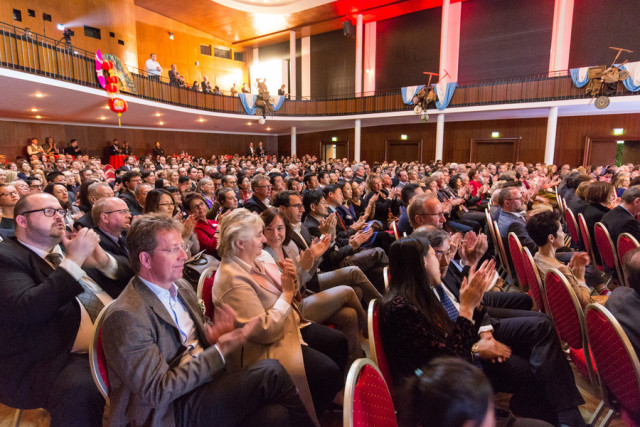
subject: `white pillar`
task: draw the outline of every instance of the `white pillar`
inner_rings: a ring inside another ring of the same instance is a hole
[[[364,49],[364,64],[363,62],[364,76],[363,90],[365,96],[373,95],[375,91],[375,73],[376,51],[376,30],[377,24],[375,21],[365,24]]]
[[[290,49],[289,72],[289,83],[288,92],[292,98],[290,99],[295,99],[296,95],[297,85],[297,74],[296,47],[296,32],[291,30],[290,35]]]
[[[558,112],[558,107],[551,107],[549,110],[547,128],[546,141],[545,145],[544,162],[548,165],[553,164],[554,158],[555,149],[556,135]]]
[[[362,14],[357,15],[356,33],[355,72],[355,96],[358,97],[362,96],[362,68],[363,28],[363,19]]]
[[[354,153],[354,161],[358,163],[361,159],[360,154],[361,156],[361,121],[362,120],[359,119],[355,120],[355,130]]]
[[[444,134],[445,114],[438,114],[437,119],[436,139],[435,154],[435,160],[443,160],[443,148]]]
[[[310,84],[311,68],[310,43],[310,37],[309,36],[301,38],[301,92],[301,96],[306,98],[310,98],[311,90]]]
[[[297,153],[296,129],[295,125],[294,127],[291,127],[291,156],[296,155]]]
[[[549,69],[549,74],[557,75],[557,71],[565,71],[568,69],[572,27],[573,16],[574,0],[555,0],[554,15],[551,46],[550,52]]]

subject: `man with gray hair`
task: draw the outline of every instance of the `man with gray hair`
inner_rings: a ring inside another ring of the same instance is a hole
[[[114,197],[113,189],[105,182],[96,182],[89,185],[87,190],[88,192],[88,200],[91,207],[99,200],[106,197]],[[75,221],[73,228],[77,231],[82,228],[91,228],[95,226],[91,213],[92,212],[87,212],[87,213]]]
[[[355,182],[360,184],[366,180],[364,164],[358,163],[353,166],[353,171],[355,175],[353,179]]]
[[[181,234],[182,227],[179,222],[159,214],[141,215],[130,228],[127,239],[133,270],[137,273],[116,301],[109,306],[105,315],[102,336],[110,383],[110,402],[104,425],[136,425],[179,426],[220,424],[231,425],[310,425],[311,421],[288,374],[278,361],[266,359],[233,373],[225,373],[225,358],[243,346],[249,333],[260,326],[257,318],[236,329],[236,315],[227,304],[216,306],[212,324],[202,313],[192,286],[181,278],[186,255]]]

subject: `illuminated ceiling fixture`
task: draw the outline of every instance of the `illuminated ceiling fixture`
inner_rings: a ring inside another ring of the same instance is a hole
[[[269,131],[272,129],[269,127],[267,127],[266,130]]]
[[[44,96],[44,94],[40,93],[36,93],[35,96],[39,98],[45,97]]]
[[[250,122],[248,122],[247,125],[250,126],[253,124]]]
[[[155,115],[156,117],[160,117],[162,115],[160,113],[156,113]]]
[[[159,122],[159,125],[164,125],[164,122]]]
[[[101,116],[100,119],[101,120],[106,120],[106,117],[105,116]]]
[[[32,112],[36,112],[39,110],[36,108],[32,108],[31,110]]]
[[[40,119],[43,118],[39,115],[36,115],[35,117],[36,119]]]
[[[203,118],[199,118],[198,120],[199,122],[203,122],[206,120]]]

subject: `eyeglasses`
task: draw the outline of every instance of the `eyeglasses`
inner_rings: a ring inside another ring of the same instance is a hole
[[[440,213],[426,213],[418,214],[418,216],[426,215],[431,216],[443,216],[444,218],[445,214],[442,212],[438,212]]]
[[[185,244],[174,247],[175,248],[170,249],[158,249],[159,251],[166,252],[172,255],[177,255],[182,251],[186,253],[189,249],[189,245]]]
[[[18,195],[20,194],[16,191],[11,191],[13,192],[9,192],[1,194],[0,193],[0,197],[2,197],[12,195]]]
[[[194,203],[191,207],[193,210],[198,209],[201,207],[206,206],[206,204],[202,202],[201,203],[195,204]]]
[[[49,208],[41,208],[43,209],[32,210],[23,212],[21,215],[26,215],[32,213],[41,212],[47,217],[53,217],[57,213],[61,216],[65,216],[67,212],[67,210],[65,209]]]
[[[272,185],[265,185],[263,186],[257,186],[257,188],[270,188],[268,189],[272,188]]]
[[[104,212],[106,214],[116,213],[126,214],[130,214],[130,210],[128,209],[119,209],[121,210],[116,210]]]
[[[295,208],[299,210],[303,210],[304,208],[303,204],[293,204],[288,207],[292,207]]]

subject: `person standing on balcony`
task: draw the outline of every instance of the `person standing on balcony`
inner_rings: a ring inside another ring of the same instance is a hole
[[[162,72],[162,68],[156,59],[156,53],[151,53],[145,64],[148,76],[152,80],[160,81],[159,80]]]

